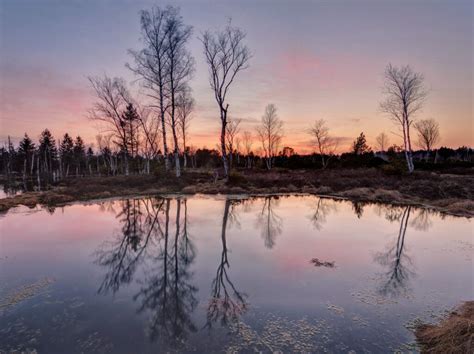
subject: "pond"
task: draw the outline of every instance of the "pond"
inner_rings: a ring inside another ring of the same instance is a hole
[[[114,199],[46,209],[15,208],[0,217],[0,352],[35,350],[50,353],[240,352],[389,352],[412,349],[414,338],[409,328],[415,320],[432,321],[450,307],[473,297],[473,236],[471,220],[441,215],[424,209],[376,204],[366,204],[308,196],[272,196],[253,198],[240,198],[228,196],[171,196],[167,198]]]

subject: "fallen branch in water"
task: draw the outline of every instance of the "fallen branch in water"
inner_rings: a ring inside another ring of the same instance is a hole
[[[316,267],[320,267],[335,268],[335,262],[321,261],[317,258],[313,258],[310,262],[311,263]]]

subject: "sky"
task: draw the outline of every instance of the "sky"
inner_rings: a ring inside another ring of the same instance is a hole
[[[229,19],[247,33],[246,42],[252,53],[250,67],[238,75],[229,95],[229,117],[242,119],[241,128],[254,133],[267,104],[275,103],[280,118],[284,121],[284,145],[303,153],[313,151],[307,129],[316,119],[325,119],[332,134],[340,139],[340,149],[347,150],[359,132],[365,132],[369,144],[375,145],[375,138],[382,130],[389,135],[391,143],[402,143],[397,127],[380,111],[379,104],[382,99],[383,73],[387,64],[408,65],[424,75],[429,94],[423,110],[417,115],[418,119],[434,118],[439,122],[441,133],[440,145],[454,147],[465,145],[474,147],[473,107],[473,2],[469,0],[369,0],[293,0],[245,0],[223,1],[197,0],[175,1],[109,0],[0,0],[0,142],[9,135],[17,142],[26,132],[36,140],[43,128],[49,128],[57,139],[65,133],[82,136],[87,143],[94,143],[100,128],[86,117],[95,99],[86,77],[106,74],[126,78],[133,92],[140,96],[140,83],[124,64],[133,62],[126,50],[141,48],[139,10],[170,4],[179,6],[185,23],[193,26],[194,31],[188,47],[196,60],[196,72],[191,82],[196,105],[190,129],[190,145],[214,148],[218,142],[219,112],[208,82],[208,71],[199,37],[206,30],[216,30],[225,26]]]

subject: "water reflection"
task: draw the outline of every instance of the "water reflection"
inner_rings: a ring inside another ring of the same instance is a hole
[[[198,287],[195,283],[192,268],[197,254],[195,242],[189,235],[188,202],[187,198],[157,198],[133,199],[101,203],[101,210],[115,215],[119,228],[112,241],[108,241],[101,245],[94,254],[96,263],[106,271],[98,290],[99,294],[116,294],[122,286],[134,283],[132,296],[137,313],[144,314],[148,319],[146,332],[152,341],[164,342],[173,349],[184,350],[192,333],[198,332],[198,328],[212,329],[217,325],[230,329],[243,322],[243,317],[249,310],[248,296],[233,279],[229,256],[228,231],[233,227],[240,229],[248,227],[248,222],[254,220],[264,240],[264,247],[271,250],[278,249],[275,242],[283,232],[283,217],[278,214],[285,215],[285,208],[279,209],[281,203],[285,207],[285,197],[268,196],[261,198],[234,199],[227,196],[223,202],[223,214],[218,219],[220,233],[211,239],[215,242],[210,246],[219,248],[216,273],[205,275],[211,284],[210,290],[203,289],[201,300],[204,306],[199,307]],[[370,206],[376,214],[397,225],[397,234],[385,250],[369,257],[369,264],[372,259],[384,269],[379,280],[372,288],[382,297],[393,298],[410,295],[412,279],[415,275],[414,266],[406,248],[407,230],[409,226],[416,230],[427,231],[432,223],[430,219],[431,212],[423,209],[378,204]],[[364,213],[364,209],[368,204],[355,202],[349,203],[316,197],[310,200],[311,214],[309,218],[315,229],[322,230],[329,214],[338,212],[338,205],[352,212],[360,219]],[[240,253],[232,253],[235,267],[239,267]],[[202,317],[196,316],[197,311]],[[306,257],[302,262],[307,263]]]
[[[264,241],[265,247],[269,249],[273,248],[275,244],[277,237],[282,233],[283,227],[283,219],[277,214],[275,210],[279,203],[279,196],[266,196],[264,200],[261,211],[258,215],[257,220],[257,224],[261,231],[261,235]]]
[[[193,275],[189,267],[193,263],[195,256],[194,248],[187,234],[187,227],[181,229],[181,200],[176,198],[175,236],[169,234],[170,212],[170,199],[165,200],[165,223],[159,250],[152,258],[153,262],[147,270],[139,292],[134,296],[134,300],[140,303],[138,312],[150,312],[149,329],[149,335],[152,340],[159,338],[171,342],[175,346],[184,342],[189,332],[193,332],[197,329],[191,318],[197,304],[196,293],[199,289],[191,283]],[[188,218],[184,218],[186,224]]]
[[[315,202],[311,207],[312,213],[309,218],[314,228],[319,231],[322,230],[323,225],[326,221],[327,216],[332,212],[337,212],[337,206],[336,201],[326,198],[317,197]]]
[[[122,285],[131,283],[138,267],[143,265],[143,270],[139,276],[140,289],[132,298],[139,304],[137,312],[149,314],[148,335],[153,340],[160,339],[173,342],[173,346],[183,342],[188,333],[196,331],[196,327],[190,318],[197,305],[196,295],[198,288],[192,284],[193,273],[189,270],[196,256],[195,247],[188,233],[187,200],[174,199],[176,206],[176,215],[174,219],[174,232],[170,233],[170,213],[171,199],[154,198],[141,200],[135,199],[122,201],[117,218],[121,225],[121,231],[114,242],[104,244],[96,253],[96,263],[107,269],[104,279],[98,290],[101,294],[116,293]]]
[[[143,256],[148,246],[150,241],[158,241],[159,237],[159,222],[158,217],[164,203],[164,200],[148,199],[128,199],[120,202],[120,210],[116,217],[121,225],[121,232],[117,234],[114,240],[105,242],[95,253],[96,264],[108,269],[103,281],[99,288],[99,293],[105,294],[109,292],[115,293],[120,289],[121,285],[130,283],[138,266],[143,260]]]
[[[207,318],[206,327],[211,328],[214,322],[218,321],[225,326],[231,323],[237,322],[242,314],[246,312],[248,308],[248,304],[246,300],[247,295],[239,291],[232,281],[229,273],[230,265],[228,257],[228,252],[226,234],[229,217],[232,219],[235,213],[231,212],[241,202],[237,200],[226,199],[223,213],[221,235],[222,251],[219,265],[218,265],[215,277],[212,282],[211,291],[211,296],[207,310]]]
[[[409,293],[409,284],[411,279],[415,274],[412,269],[413,263],[411,259],[407,254],[405,248],[405,238],[412,207],[409,206],[402,209],[401,214],[398,207],[395,213],[394,208],[389,208],[389,212],[386,218],[390,220],[399,220],[399,227],[398,236],[395,243],[391,244],[385,252],[378,253],[375,257],[375,261],[384,267],[386,271],[382,276],[381,284],[378,290],[381,295],[396,298]]]

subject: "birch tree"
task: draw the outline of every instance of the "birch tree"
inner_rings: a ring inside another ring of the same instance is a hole
[[[235,118],[237,119],[231,119],[228,123],[226,129],[226,133],[227,149],[229,153],[229,168],[232,169],[234,152],[235,152],[235,146],[237,135],[240,131],[240,127],[241,119]]]
[[[329,133],[329,129],[326,125],[326,120],[320,119],[315,121],[313,125],[308,132],[313,139],[313,144],[316,148],[321,157],[322,167],[324,170],[328,165],[329,161],[334,155],[338,145],[337,139],[331,137]]]
[[[225,177],[228,178],[229,173],[229,169],[226,145],[226,130],[228,121],[227,119],[229,104],[227,101],[227,96],[231,85],[234,81],[237,74],[248,67],[249,60],[251,56],[249,49],[244,43],[246,35],[243,31],[238,28],[234,27],[229,23],[224,30],[213,33],[206,31],[201,38],[203,44],[206,61],[209,67],[210,85],[213,91],[219,109],[221,124],[220,145]]]
[[[377,148],[378,146],[379,151],[384,152],[388,146],[389,144],[389,139],[387,135],[385,132],[381,132],[376,138]]]
[[[251,157],[253,142],[253,137],[250,131],[244,131],[243,134],[243,143],[246,156],[247,160],[247,168],[251,168],[252,166],[252,161]]]
[[[102,77],[88,77],[96,95],[97,99],[89,113],[89,118],[103,124],[106,131],[112,134],[115,144],[119,145],[125,151],[125,174],[129,175],[128,164],[128,132],[127,125],[123,119],[122,113],[126,111],[127,106],[131,100],[124,80],[119,78],[112,78],[106,76]]]
[[[191,90],[188,88],[180,92],[177,99],[178,123],[182,142],[183,152],[183,166],[185,170],[187,167],[187,157],[189,148],[187,144],[188,132],[192,113],[194,109],[195,105],[195,101],[191,94]]]
[[[380,105],[381,110],[387,114],[392,121],[400,127],[404,143],[404,148],[405,156],[409,173],[413,173],[414,169],[410,131],[416,113],[422,109],[427,93],[424,84],[424,78],[422,74],[415,72],[408,66],[396,67],[389,64],[385,71],[385,85],[384,89],[385,99]]]
[[[276,107],[272,103],[266,106],[264,115],[262,117],[261,121],[261,125],[257,128],[257,132],[259,136],[262,146],[267,168],[269,171],[273,165],[273,160],[277,153],[283,137],[283,123],[278,116]]]
[[[170,167],[169,165],[166,122],[166,113],[169,103],[167,88],[169,77],[169,58],[167,54],[168,50],[168,35],[167,31],[171,28],[167,24],[167,20],[170,15],[171,9],[170,7],[163,9],[159,7],[154,7],[150,10],[144,10],[140,12],[141,34],[141,41],[143,42],[144,48],[138,51],[132,50],[128,50],[134,61],[134,65],[130,64],[126,65],[133,73],[139,77],[146,94],[151,100],[150,107],[158,111],[161,128],[163,148],[163,154],[165,162],[165,169],[168,171]]]
[[[170,7],[166,23],[167,45],[167,49],[166,53],[169,67],[169,75],[168,79],[170,104],[169,109],[170,124],[174,143],[174,151],[176,175],[177,177],[181,176],[179,153],[178,133],[177,100],[179,93],[188,89],[188,83],[194,71],[194,59],[186,48],[187,43],[192,33],[192,27],[185,25],[179,13],[179,9],[175,7]]]
[[[427,150],[429,154],[433,148],[440,140],[439,125],[434,119],[428,119],[424,120],[421,120],[415,123],[414,126],[417,132],[418,136],[418,144],[421,148]]]

